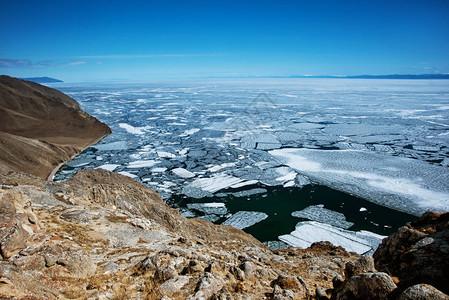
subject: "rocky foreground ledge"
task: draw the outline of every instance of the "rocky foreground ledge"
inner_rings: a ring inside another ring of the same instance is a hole
[[[417,222],[400,228],[398,232],[384,240],[372,257],[347,252],[326,242],[318,243],[307,249],[291,248],[273,251],[243,231],[229,226],[215,225],[201,219],[186,219],[176,210],[168,207],[156,192],[129,177],[99,169],[82,171],[66,182],[58,183],[44,180],[55,167],[108,132],[110,128],[81,111],[74,100],[55,90],[1,75],[0,80],[0,223],[0,299],[321,299],[448,299],[449,287],[449,213],[427,213]]]
[[[130,178],[103,169],[81,171],[65,183],[48,182],[33,176],[17,173],[0,176],[1,187],[0,192],[0,297],[15,299],[54,299],[58,298],[85,299],[311,299],[398,299],[449,299],[441,291],[448,293],[448,251],[449,247],[448,222],[449,214],[428,213],[415,224],[405,226],[384,241],[373,257],[363,257],[327,243],[318,243],[307,249],[292,248],[276,251],[271,250],[251,236],[233,227],[216,225],[201,219],[186,219],[176,210],[168,207],[154,191]]]

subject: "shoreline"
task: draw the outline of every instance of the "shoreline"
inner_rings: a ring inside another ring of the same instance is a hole
[[[104,135],[97,139],[96,140],[80,150],[79,152],[71,156],[70,159],[67,160],[59,164],[54,168],[52,170],[48,176],[46,180],[48,181],[52,181],[53,183],[53,178],[55,174],[59,171],[59,169],[63,166],[68,162],[72,160],[82,153],[84,151],[90,147],[96,144],[106,137],[112,133],[112,132],[109,133],[105,135]]]

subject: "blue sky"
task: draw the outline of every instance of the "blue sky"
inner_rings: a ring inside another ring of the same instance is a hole
[[[449,73],[449,0],[400,1],[319,1],[113,1],[42,1],[0,0],[0,73],[18,77],[49,76],[68,81],[84,81],[118,79],[136,79],[242,76],[337,75]]]

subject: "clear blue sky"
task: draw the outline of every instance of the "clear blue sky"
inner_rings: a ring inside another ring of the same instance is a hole
[[[138,79],[222,76],[291,75],[328,75],[449,73],[449,0],[331,1],[211,1],[80,1],[63,0],[45,1],[0,0],[0,73],[18,77],[49,76],[68,81],[82,81],[116,79]]]

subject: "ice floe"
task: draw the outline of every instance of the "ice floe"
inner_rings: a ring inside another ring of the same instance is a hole
[[[300,211],[295,211],[290,214],[295,217],[311,220],[335,226],[340,228],[347,229],[354,225],[354,223],[346,221],[346,217],[341,213],[324,208],[323,205],[314,205],[306,208]]]
[[[97,144],[93,146],[92,147],[100,151],[107,151],[122,150],[126,150],[127,148],[127,143],[124,141],[116,141],[118,142],[114,142],[102,144]]]
[[[269,216],[266,214],[261,212],[251,211],[239,211],[222,223],[222,225],[230,225],[234,227],[239,229],[243,229],[249,227],[266,219]]]
[[[280,240],[294,247],[306,248],[319,241],[328,241],[337,246],[341,246],[348,251],[363,254],[371,254],[375,251],[382,240],[385,237],[368,231],[351,231],[335,227],[331,225],[321,223],[314,221],[306,221],[304,222],[299,222],[292,233],[279,236]]]
[[[159,162],[157,162],[153,160],[137,160],[139,161],[134,161],[129,163],[127,167],[128,168],[145,168],[145,167],[149,168],[153,166],[158,163]]]
[[[214,193],[222,189],[228,188],[239,183],[243,182],[243,179],[238,178],[224,173],[220,173],[207,178],[200,178],[193,181],[190,185],[200,189],[207,192]]]
[[[191,178],[195,177],[195,174],[183,168],[176,168],[172,170],[173,173],[180,177],[185,178]]]
[[[145,133],[145,131],[149,130],[149,129],[153,128],[152,126],[136,127],[133,126],[125,123],[119,123],[119,127],[120,127],[124,129],[130,133],[138,135],[141,135]]]
[[[187,208],[191,210],[196,210],[209,214],[223,215],[227,214],[227,209],[225,205],[225,203],[216,202],[212,202],[210,203],[191,203],[187,204]]]
[[[176,156],[175,154],[163,151],[157,151],[157,155],[161,158],[175,158]]]
[[[315,181],[339,190],[365,198],[375,203],[414,214],[419,215],[429,209],[438,210],[449,210],[449,170],[444,167],[434,166],[418,160],[399,157],[387,156],[371,152],[352,150],[331,150],[289,149],[270,150],[271,154],[285,164]]]
[[[115,164],[105,164],[98,167],[99,168],[104,169],[112,172],[113,171],[118,167],[121,165]]]

